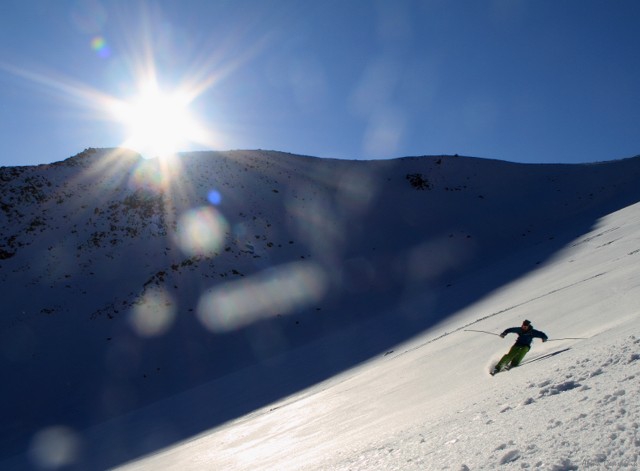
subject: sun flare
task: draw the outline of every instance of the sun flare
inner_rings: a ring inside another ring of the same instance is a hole
[[[205,134],[201,126],[192,115],[189,109],[192,98],[185,92],[178,90],[169,92],[161,90],[155,83],[149,83],[142,87],[140,93],[127,102],[119,102],[113,109],[117,119],[127,130],[127,138],[123,146],[133,149],[148,158],[161,157],[172,155],[181,150],[191,142],[203,142]]]

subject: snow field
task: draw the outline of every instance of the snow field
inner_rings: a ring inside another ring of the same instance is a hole
[[[632,332],[620,341],[609,335],[605,341],[596,338],[576,344],[574,348],[554,359],[535,362],[489,379],[495,383],[493,388],[480,387],[480,395],[470,394],[463,409],[453,411],[444,408],[429,421],[398,433],[384,441],[371,443],[356,455],[325,469],[336,470],[367,470],[374,469],[397,470],[505,470],[534,469],[560,471],[581,470],[637,469],[640,464],[640,403],[636,399],[640,393],[640,328],[626,325],[617,330],[622,334]]]
[[[2,170],[4,237],[0,275],[7,307],[0,323],[2,378],[20,377],[3,389],[0,468],[13,470],[84,469],[169,470],[351,470],[638,469],[638,307],[640,303],[640,221],[640,159],[581,166],[527,166],[459,157],[409,158],[386,162],[328,161],[270,152],[199,153],[188,156],[172,191],[156,187],[150,194],[133,177],[150,164],[128,156],[106,171],[110,153],[94,150],[53,166]],[[213,254],[190,256],[174,236],[184,213],[200,207],[226,218],[225,242]],[[251,319],[224,334],[201,322],[198,312],[206,293],[237,292],[244,286]],[[527,318],[554,341],[535,343],[521,367],[491,378],[489,368],[516,340],[493,335]],[[289,282],[267,292],[262,281],[292,265],[313,269],[323,289],[301,290],[307,306],[298,307]],[[161,325],[130,321],[157,321],[159,306],[167,306]],[[139,316],[138,305],[152,306]],[[213,189],[220,198],[206,198]]]
[[[640,446],[640,404],[635,399],[640,391],[640,327],[637,322],[638,288],[637,254],[640,205],[636,204],[601,219],[596,226],[548,263],[496,291],[424,333],[378,357],[326,381],[196,438],[184,447],[179,445],[121,468],[125,470],[168,469],[202,469],[203,465],[221,469],[284,470],[497,470],[535,469],[548,471],[638,469]],[[488,370],[516,339],[464,331],[470,329],[498,332],[523,320],[529,318],[553,340],[545,343],[536,341],[521,367],[491,378]],[[394,325],[388,318],[357,327],[358,339]],[[496,268],[489,267],[477,277],[472,276],[450,289],[464,291]],[[312,348],[300,358],[318,358]],[[587,338],[561,340],[564,336]]]

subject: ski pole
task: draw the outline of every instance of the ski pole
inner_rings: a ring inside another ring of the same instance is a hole
[[[500,336],[500,334],[498,334],[491,332],[480,330],[465,329],[464,331],[471,332],[475,332],[488,334],[498,336]]]
[[[587,338],[577,338],[569,337],[567,338],[549,339],[546,341],[552,341],[569,340],[576,340],[589,339]]]

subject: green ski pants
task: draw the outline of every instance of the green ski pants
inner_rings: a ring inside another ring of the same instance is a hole
[[[496,366],[496,369],[499,370],[504,369],[505,365],[510,364],[510,367],[514,367],[518,366],[525,356],[530,349],[529,346],[514,345],[511,348],[508,353],[503,356]]]

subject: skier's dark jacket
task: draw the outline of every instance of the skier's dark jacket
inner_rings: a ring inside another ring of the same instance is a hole
[[[525,346],[530,347],[532,342],[534,338],[539,338],[545,341],[548,339],[547,335],[543,332],[534,329],[531,325],[526,331],[519,327],[508,328],[501,334],[503,337],[509,333],[514,333],[519,335],[514,345]]]

